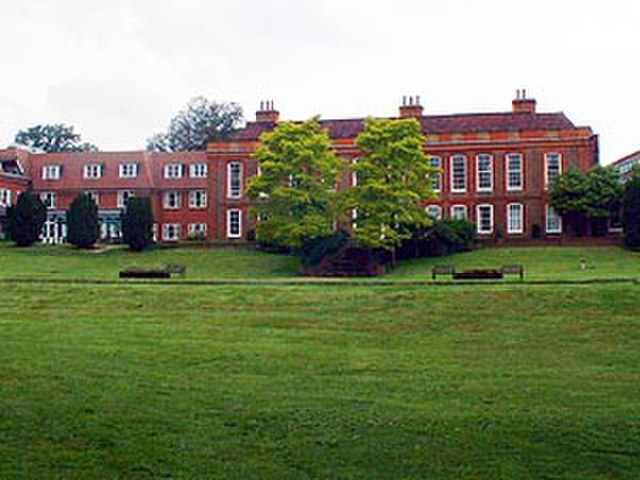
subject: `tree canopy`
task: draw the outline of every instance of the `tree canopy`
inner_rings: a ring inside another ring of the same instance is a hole
[[[258,217],[256,231],[258,240],[292,248],[300,248],[306,240],[330,235],[334,231],[338,213],[337,197],[335,188],[344,164],[331,149],[331,143],[328,133],[319,123],[317,117],[302,123],[282,122],[272,131],[262,135],[260,145],[255,154],[261,174],[249,180],[247,195],[257,202],[254,211]]]
[[[428,158],[423,149],[425,140],[418,122],[414,119],[404,119],[396,120],[367,118],[365,122],[364,129],[357,137],[356,144],[362,154],[353,167],[358,182],[347,194],[349,207],[355,210],[353,236],[360,246],[371,248],[381,248],[392,251],[405,239],[411,237],[414,231],[428,226],[433,222],[423,208],[423,202],[435,198],[432,188],[433,177],[438,171],[429,165]]]
[[[192,151],[205,150],[208,143],[217,140],[226,138],[243,124],[243,115],[241,107],[235,103],[218,103],[200,96],[191,100],[184,109],[171,119],[167,132],[157,133],[147,141],[147,150],[159,152]]]
[[[623,202],[623,226],[626,245],[631,248],[636,249],[640,248],[640,169],[635,168],[632,173],[631,179],[626,183]]]
[[[131,250],[138,251],[142,251],[153,244],[153,228],[154,220],[151,200],[147,197],[133,197],[128,200],[126,209],[121,216],[123,240],[129,246]]]
[[[81,135],[74,132],[74,127],[61,124],[46,124],[44,125],[38,125],[18,132],[15,137],[14,142],[19,145],[41,150],[48,153],[73,152],[98,151],[98,147],[88,142],[82,142]]]
[[[68,229],[67,236],[67,241],[72,244],[80,248],[88,248],[94,245],[99,238],[99,230],[98,207],[93,199],[88,194],[80,194],[70,204],[67,216],[67,225]]]
[[[23,192],[18,197],[16,204],[8,209],[7,214],[8,239],[15,241],[17,246],[21,247],[30,246],[37,241],[42,231],[46,218],[46,208],[39,197],[29,192]]]

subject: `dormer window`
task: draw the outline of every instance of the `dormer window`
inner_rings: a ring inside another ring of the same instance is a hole
[[[182,178],[183,169],[181,164],[166,164],[164,170],[164,177],[167,179],[175,179]]]
[[[136,178],[138,174],[138,163],[124,163],[119,165],[119,178]]]
[[[84,166],[83,178],[88,179],[97,179],[102,177],[102,164],[89,164]]]
[[[61,175],[61,165],[46,165],[42,167],[42,180],[56,180],[60,179]]]
[[[189,174],[191,178],[206,178],[207,176],[207,164],[205,163],[199,163],[195,164],[191,164],[190,166],[190,170]]]

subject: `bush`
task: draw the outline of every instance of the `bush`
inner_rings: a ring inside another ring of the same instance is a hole
[[[147,248],[153,244],[153,228],[154,220],[150,198],[140,197],[129,198],[125,212],[121,215],[123,240],[133,251],[141,251]]]
[[[39,238],[47,216],[46,207],[38,197],[28,192],[23,192],[18,196],[17,203],[8,209],[7,214],[7,237],[21,247],[33,245]]]
[[[623,203],[623,224],[625,243],[629,248],[637,249],[640,248],[640,172],[635,171],[631,179],[626,185]]]
[[[76,197],[70,205],[68,212],[67,219],[68,230],[67,237],[68,242],[80,248],[89,248],[95,244],[99,238],[99,231],[98,208],[93,199],[84,193]]]
[[[336,253],[345,245],[349,238],[349,234],[342,230],[338,230],[333,235],[306,240],[303,244],[302,251],[302,266],[310,266],[319,264],[325,257],[333,255]]]
[[[441,221],[436,221],[431,227],[424,231],[417,234],[415,238],[405,241],[400,248],[398,252],[398,259],[431,256],[441,256],[463,251],[467,251],[472,249],[477,237],[476,225],[465,220],[443,220]]]

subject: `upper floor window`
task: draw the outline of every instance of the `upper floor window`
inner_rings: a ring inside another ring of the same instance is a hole
[[[182,178],[183,169],[181,164],[166,164],[164,170],[164,177],[167,179],[171,179]]]
[[[89,164],[84,166],[83,175],[84,179],[97,179],[102,177],[102,165],[98,164]]]
[[[493,205],[477,205],[477,229],[478,233],[483,234],[489,234],[493,232],[494,219],[493,210]]]
[[[42,167],[42,180],[56,180],[60,179],[61,175],[61,165],[46,165]]]
[[[168,191],[164,192],[163,199],[163,207],[166,209],[176,209],[180,208],[181,204],[180,197],[180,192],[176,191]]]
[[[99,205],[99,195],[97,191],[88,191],[84,193],[86,194],[85,195],[92,199],[93,202],[97,205]]]
[[[191,164],[189,168],[189,174],[191,178],[206,178],[208,169],[207,168],[207,164],[205,163],[198,163],[194,164]]]
[[[130,190],[119,190],[117,196],[117,207],[120,208],[126,208],[127,205],[130,198],[133,198],[135,195],[134,191]]]
[[[45,207],[50,209],[56,207],[56,193],[54,192],[44,192],[40,194],[40,198],[43,203]]]
[[[228,186],[228,198],[237,198],[241,197],[242,191],[242,168],[241,163],[237,162],[233,162],[228,164],[227,168]]]
[[[138,163],[124,163],[119,165],[119,178],[136,178],[138,174]]]
[[[518,191],[523,189],[523,160],[521,154],[508,154],[506,157],[506,187],[507,191]]]
[[[491,191],[493,188],[493,164],[491,155],[485,154],[481,154],[476,157],[477,191],[481,192],[484,191]]]
[[[189,193],[189,208],[206,208],[207,204],[207,190],[191,190]]]
[[[433,191],[437,193],[441,191],[442,176],[441,167],[441,158],[437,156],[429,156],[429,162],[430,166],[438,170],[432,176],[432,184],[431,186]]]
[[[0,189],[0,206],[7,207],[12,205],[12,191],[9,189]]]
[[[523,215],[524,209],[523,205],[518,203],[512,204],[507,204],[507,233],[516,234],[523,233]]]
[[[462,155],[455,155],[450,158],[451,168],[451,191],[455,193],[456,192],[466,192],[467,172],[466,157]]]
[[[546,153],[545,156],[545,188],[552,184],[558,179],[562,172],[561,154],[557,153]]]

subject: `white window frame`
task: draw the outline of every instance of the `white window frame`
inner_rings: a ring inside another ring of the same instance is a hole
[[[42,180],[59,180],[61,176],[61,165],[44,165],[42,168]]]
[[[206,236],[207,232],[207,224],[205,223],[189,223],[188,226],[188,235],[191,236],[199,235]]]
[[[181,208],[181,192],[176,190],[163,191],[163,208],[167,210],[176,210]]]
[[[99,179],[102,177],[103,167],[101,164],[85,164],[83,170],[83,179]]]
[[[545,173],[544,171],[545,179],[545,190],[549,187],[551,181],[549,177],[550,167],[549,163],[550,158],[556,158],[558,163],[557,168],[557,177],[559,178],[562,174],[562,154],[555,152],[551,152],[544,155],[544,159]]]
[[[40,193],[40,198],[45,207],[49,209],[55,209],[56,207],[56,196],[57,198],[56,192],[44,192]]]
[[[442,190],[442,160],[440,156],[431,155],[429,158],[429,163],[431,167],[439,169],[438,170],[432,180],[431,189],[436,193],[440,193]]]
[[[476,192],[491,192],[493,189],[493,157],[489,154],[478,154],[476,157]],[[480,169],[482,161],[487,161],[486,165],[488,166],[488,169]],[[485,181],[488,180],[488,185],[481,186],[481,183],[487,182]]]
[[[547,234],[561,234],[563,230],[562,221],[562,217],[558,214],[555,211],[550,205],[546,205],[545,214],[545,230]],[[557,226],[550,226],[550,219],[553,219],[557,221]]]
[[[126,208],[128,202],[130,198],[135,197],[135,192],[132,190],[119,190],[117,193],[117,208],[122,208],[120,209]]]
[[[455,204],[450,207],[450,218],[454,220],[467,220],[468,218],[468,210],[466,205],[462,204]],[[456,215],[456,210],[459,210],[463,212],[462,218],[461,216],[459,219]]]
[[[476,208],[476,222],[477,230],[478,234],[492,234],[494,230],[494,205],[490,204],[479,204]],[[483,228],[482,222],[483,218],[481,212],[484,208],[489,210],[489,215],[490,227],[487,229]]]
[[[183,174],[183,168],[182,164],[173,163],[165,165],[164,170],[164,179],[178,179],[182,178]]]
[[[520,234],[524,233],[524,205],[521,203],[511,203],[506,205],[507,234]],[[514,209],[518,212],[514,218]]]
[[[439,205],[431,204],[433,205],[428,205],[425,209],[426,213],[433,219],[438,221],[443,219],[442,218],[442,207]]]
[[[195,163],[189,165],[189,174],[190,178],[206,178],[208,174],[208,167],[206,163]]]
[[[162,233],[163,235],[162,237],[163,241],[175,241],[180,240],[181,232],[181,225],[178,223],[167,223],[163,225]]]
[[[189,190],[189,208],[194,209],[203,209],[207,207],[207,202],[208,200],[207,195],[207,191],[203,189],[196,190]]]
[[[463,193],[467,191],[467,178],[468,174],[467,157],[463,155],[454,155],[450,157],[450,191],[453,193]],[[456,160],[462,160],[462,164],[464,168],[463,171],[464,187],[456,187],[455,176],[455,166]]]
[[[120,163],[119,166],[119,178],[137,178],[138,174],[138,167],[139,167],[138,163]]]
[[[242,211],[239,209],[227,209],[227,238],[242,238]],[[237,222],[233,217],[237,215]],[[237,232],[235,228],[234,228],[237,223]]]
[[[12,190],[3,188],[1,189],[0,190],[0,206],[2,206],[7,207],[12,205]]]
[[[235,161],[227,163],[227,194],[228,198],[242,198],[242,184],[243,180],[242,169],[242,163]]]
[[[94,190],[90,191],[86,191],[85,194],[86,195],[91,198],[92,198],[95,204],[98,205],[99,205],[99,192]]]
[[[505,156],[505,186],[507,191],[522,191],[524,186],[524,162],[523,155],[518,153],[510,153]],[[517,173],[518,173],[518,185],[511,185],[511,174],[513,171],[511,167],[511,160],[517,160],[519,165]]]

